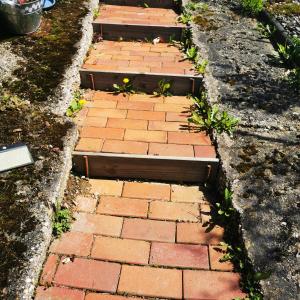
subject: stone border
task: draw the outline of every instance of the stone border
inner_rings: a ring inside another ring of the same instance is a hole
[[[71,128],[67,133],[63,140],[64,149],[60,156],[61,165],[59,166],[59,170],[56,174],[51,186],[44,192],[47,196],[46,201],[42,201],[32,209],[42,225],[37,228],[26,237],[28,248],[26,255],[26,261],[22,267],[10,270],[7,290],[9,299],[13,299],[28,300],[32,298],[47,252],[52,236],[52,218],[56,204],[62,200],[71,168],[72,168],[72,152],[78,137],[77,126],[73,123]],[[65,72],[63,79],[55,91],[54,96],[48,98],[48,104],[51,100],[56,99],[55,104],[49,106],[50,111],[62,117],[73,97],[74,90],[78,88],[80,82],[79,69],[92,42],[93,36],[93,30],[92,26],[93,16],[93,10],[98,7],[98,0],[90,0],[87,6],[89,12],[82,20],[82,38],[77,44],[77,53],[73,56],[72,63]],[[67,117],[63,117],[64,121],[69,122]]]

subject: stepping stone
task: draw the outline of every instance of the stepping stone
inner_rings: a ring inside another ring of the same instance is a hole
[[[85,117],[81,116],[78,122],[80,129],[80,138],[74,153],[75,170],[85,174],[86,163],[82,156],[86,156],[90,163],[88,165],[92,176],[100,176],[115,177],[189,181],[199,181],[206,180],[208,175],[207,165],[210,164],[213,168],[211,174],[212,176],[218,163],[214,147],[205,132],[198,132],[192,124],[188,123],[188,118],[191,114],[192,101],[184,96],[158,97],[144,94],[122,95],[115,95],[107,92],[95,91],[89,94]],[[121,192],[121,182],[118,187],[118,192]],[[101,108],[104,106],[113,108]]]
[[[102,5],[99,11],[99,15],[93,23],[94,31],[99,33],[106,40],[127,40],[138,39],[143,40],[148,39],[152,40],[158,37],[160,38],[161,42],[167,42],[171,38],[177,40],[181,40],[183,30],[187,26],[177,21],[178,17],[174,10],[170,9],[137,7],[113,5]]]
[[[135,90],[152,94],[158,87],[159,80],[164,80],[171,83],[170,92],[175,95],[185,95],[189,93],[196,93],[200,90],[202,82],[202,76],[195,73],[193,65],[190,61],[185,59],[182,52],[175,46],[165,43],[159,43],[155,45],[151,43],[141,42],[109,41],[105,40],[94,45],[80,71],[81,79],[81,84],[83,88],[90,88],[98,90],[104,90],[113,91],[113,84],[123,85],[123,78],[129,78]],[[122,116],[122,110],[118,113]]]

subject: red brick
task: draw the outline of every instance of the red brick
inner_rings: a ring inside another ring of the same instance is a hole
[[[128,111],[127,117],[128,119],[147,120],[159,120],[164,121],[165,119],[165,112],[144,111],[129,110]]]
[[[147,217],[148,207],[148,201],[139,199],[129,198],[114,197],[104,196],[105,197],[101,197],[100,203],[97,209],[97,213],[105,214],[122,216],[141,217]]]
[[[187,122],[190,115],[191,114],[185,113],[187,114],[181,113],[167,112],[166,115],[166,121],[171,121],[169,122],[176,121],[183,122]]]
[[[50,252],[69,255],[85,256],[89,256],[91,248],[93,240],[93,236],[94,235],[80,232],[65,232],[59,239],[55,239],[52,243],[49,250]]]
[[[179,132],[168,132],[168,143],[183,144],[202,145],[210,145],[211,143],[209,136],[208,136],[204,133],[197,133]]]
[[[173,222],[159,221],[139,219],[125,219],[122,231],[122,237],[124,238],[137,239],[151,241],[175,242],[175,223]]]
[[[148,128],[149,130],[153,130],[172,131],[178,131],[187,130],[188,128],[187,124],[186,123],[178,122],[174,122],[156,121],[149,121],[149,125]]]
[[[150,203],[149,218],[156,219],[164,220],[183,221],[197,222],[200,218],[200,216],[198,204],[190,203],[182,203],[168,202],[154,201]]]
[[[152,243],[151,250],[150,260],[150,264],[162,266],[180,267],[187,268],[192,268],[209,269],[208,250],[207,246],[197,245],[171,244],[173,243]]]
[[[149,153],[150,155],[167,156],[174,156],[189,157],[193,157],[193,147],[190,145],[167,144],[155,143],[150,143],[149,146]]]
[[[80,138],[78,143],[75,149],[75,151],[85,151],[89,152],[90,151],[95,152],[100,152],[103,145],[103,139],[91,138]]]
[[[182,243],[192,243],[207,244],[216,245],[223,241],[223,239],[224,229],[216,225],[214,227],[210,228],[208,226],[204,227],[203,224],[189,223],[180,223],[178,224],[177,225],[177,242]]]
[[[140,130],[126,129],[124,139],[127,140],[145,142],[158,142],[165,143],[167,140],[167,133],[162,131],[154,131]]]
[[[94,100],[108,100],[117,101],[128,100],[128,98],[129,98],[127,94],[116,94],[108,92],[99,91],[95,91],[92,98]]]
[[[94,100],[96,101],[89,102],[87,106],[89,107],[98,108],[116,108],[117,104],[117,102],[116,101],[106,100]]]
[[[116,119],[110,118],[107,123],[107,127],[118,128],[137,129],[147,129],[148,123],[148,121],[146,120],[141,120],[123,119]]]
[[[107,122],[107,118],[103,117],[86,117],[82,122],[82,126],[91,127],[105,127]]]
[[[122,269],[119,286],[118,288],[118,292],[150,297],[169,298],[182,299],[182,275],[181,271],[177,270],[164,269],[147,267],[129,266],[123,266]]]
[[[157,97],[153,95],[141,94],[133,94],[129,96],[129,101],[136,101],[152,103],[162,103],[164,102],[164,98],[162,97]]]
[[[146,155],[148,151],[148,143],[135,141],[126,141],[106,140],[103,145],[102,152],[114,153],[137,154],[142,154]]]
[[[192,186],[176,185],[172,185],[171,188],[171,201],[178,202],[185,202],[198,203],[202,203],[205,201],[203,192],[200,190],[198,186]]]
[[[148,199],[152,199],[168,201],[170,198],[170,185],[166,184],[141,182],[125,182],[123,193],[122,195],[125,197],[137,198]]]
[[[122,140],[124,136],[124,129],[114,128],[107,128],[89,127],[84,127],[81,131],[80,135],[81,137],[94,138],[98,138],[103,139],[107,138],[114,139]]]
[[[95,198],[90,197],[92,196],[87,197],[80,195],[78,197],[77,195],[75,202],[76,200],[76,209],[77,211],[88,212],[92,212],[95,210],[97,202],[97,199]]]
[[[150,243],[143,241],[138,241],[126,239],[119,239],[107,237],[96,237],[91,256],[94,258],[105,260],[123,262],[133,264],[148,264],[148,261],[150,249]]]
[[[66,288],[58,287],[49,287],[47,288],[39,286],[36,291],[36,293],[35,300],[84,300],[85,295],[84,291],[80,290]]]
[[[119,277],[121,266],[118,264],[99,261],[88,259],[75,258],[74,261],[65,264],[61,263],[58,268],[55,278],[54,282],[57,284],[69,286],[77,288],[83,288],[111,292],[116,292]]]
[[[194,146],[195,156],[195,157],[212,158],[216,158],[216,152],[214,146]]]
[[[127,112],[127,110],[112,109],[98,108],[90,108],[88,113],[88,117],[99,117],[118,118],[126,118]]]
[[[209,246],[209,251],[210,265],[212,270],[229,271],[233,271],[234,268],[232,263],[229,261],[220,261],[226,253],[226,251],[225,247],[221,246]]]
[[[120,236],[122,228],[123,219],[119,217],[100,215],[81,213],[75,215],[76,220],[72,225],[72,231],[76,231],[88,233],[99,234],[113,236]]]
[[[121,101],[123,102],[119,102],[117,108],[119,109],[123,109],[140,110],[149,111],[153,111],[154,104],[152,103],[145,102],[141,102],[127,101],[129,102]]]
[[[174,112],[184,113],[186,112],[190,112],[190,107],[186,105],[177,104],[169,103],[158,103],[160,104],[155,104],[154,109],[154,111]]]
[[[85,300],[126,300],[130,299],[134,300],[138,300],[137,298],[133,297],[126,297],[115,295],[106,294],[94,293],[88,293],[85,298]]]
[[[226,300],[230,300],[237,297],[244,298],[245,294],[240,291],[239,284],[239,280],[240,278],[238,274],[225,272],[201,271],[183,270],[184,291],[185,299],[207,299]]]
[[[91,186],[91,193],[97,193],[101,195],[108,195],[121,196],[122,191],[123,187],[123,181],[110,180],[90,179],[89,182]]]
[[[56,268],[59,262],[59,258],[57,255],[51,254],[48,257],[43,269],[40,279],[40,284],[42,285],[46,285],[51,284],[52,281],[56,271]]]

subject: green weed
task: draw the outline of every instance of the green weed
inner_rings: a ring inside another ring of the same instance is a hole
[[[257,15],[263,8],[264,4],[263,0],[241,0],[242,7],[245,12],[251,15]]]
[[[95,8],[93,11],[93,18],[96,19],[100,14],[100,12],[98,8]]]
[[[217,211],[218,214],[223,217],[228,218],[232,217],[232,213],[233,215],[235,211],[232,205],[232,198],[233,192],[231,191],[227,188],[225,188],[224,193],[224,198],[222,202],[223,203],[219,202],[216,203]]]
[[[131,93],[135,93],[134,89],[133,91],[133,86],[131,80],[128,78],[124,78],[123,81],[123,85],[113,84],[114,92],[118,94],[121,93],[125,93],[129,94]]]
[[[72,218],[71,213],[68,209],[58,209],[54,216],[53,221],[53,225],[52,227],[53,231],[53,235],[58,237],[61,236],[62,233],[67,231],[70,229],[71,225]]]
[[[257,28],[257,30],[261,33],[263,37],[270,39],[273,37],[276,31],[276,28],[274,26],[270,25],[269,24],[265,25],[261,23],[258,23]]]
[[[186,58],[194,62],[197,62],[199,55],[198,56],[198,51],[196,47],[192,46],[192,47],[187,49],[185,53]]]
[[[73,99],[70,104],[66,112],[66,114],[68,117],[72,117],[83,108],[86,103],[86,100],[82,98],[82,95],[80,91],[76,91],[74,94]]]
[[[287,45],[278,44],[278,51],[284,60],[284,61],[290,65],[292,65],[300,62],[300,38],[296,37],[292,37],[292,44],[290,45],[285,44]]]
[[[168,81],[164,79],[163,79],[158,82],[158,89],[152,93],[156,96],[172,96],[172,94],[170,92],[171,87],[171,83]]]
[[[208,64],[208,60],[204,59],[199,63],[198,61],[197,63],[195,67],[195,68],[197,72],[198,73],[203,75],[204,73],[205,75],[206,68]]]

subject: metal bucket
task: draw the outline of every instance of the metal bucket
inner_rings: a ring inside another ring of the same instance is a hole
[[[4,22],[8,30],[14,33],[19,34],[26,34],[31,33],[35,31],[39,28],[41,22],[42,6],[41,0],[31,2],[22,4],[17,4],[11,1],[7,0],[0,0],[0,17]]]

